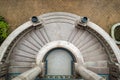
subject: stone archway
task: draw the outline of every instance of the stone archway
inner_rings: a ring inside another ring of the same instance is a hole
[[[69,56],[69,59],[71,54],[71,59],[74,60],[74,64],[73,63],[71,65],[71,60],[70,62],[68,61],[66,61],[70,64],[66,65],[66,66],[67,67],[62,67],[65,69],[66,68],[66,71],[68,69],[67,66],[68,66],[70,70],[66,72],[68,72],[67,74],[65,71],[66,75],[68,75],[66,74],[71,75],[72,74],[71,71],[72,68],[73,69],[72,65],[73,66],[74,66],[75,62],[76,64],[78,62],[78,58],[79,58],[80,64],[83,65],[84,63],[84,61],[82,55],[78,49],[77,47],[76,47],[72,44],[66,41],[58,40],[60,41],[54,41],[47,44],[42,48],[40,50],[36,57],[36,61],[37,65],[39,65],[41,61],[42,62],[45,64],[45,61],[47,57],[46,57],[48,54],[48,52],[54,49],[59,48],[60,49],[61,48],[65,50],[65,49],[70,52],[66,53],[70,55],[67,56],[66,54],[66,60],[65,58],[65,54],[63,53],[64,54],[63,59],[65,59],[65,62]],[[61,62],[64,63],[64,61],[60,59]],[[64,66],[65,66],[65,65],[61,65],[61,67]],[[61,70],[62,69],[56,68],[60,70],[57,71]],[[65,75],[64,73],[60,75]],[[61,58],[59,56],[61,55],[59,55],[58,58]],[[55,74],[57,75],[58,72]],[[74,71],[75,73],[75,68]],[[42,72],[45,73],[44,71]],[[57,63],[59,63],[58,61]],[[60,67],[60,63],[59,66]],[[42,69],[44,70],[46,69]],[[56,66],[57,68],[57,65]],[[70,68],[71,66],[71,69]]]
[[[56,48],[62,48],[66,49],[71,52],[71,53],[75,58],[75,59],[77,63],[79,58],[79,60],[81,65],[85,64],[84,63],[84,61],[81,53],[78,49],[78,48],[74,46],[74,45],[70,43],[65,41],[60,40],[58,41],[54,41],[47,44],[42,48],[40,50],[36,57],[36,61],[37,65],[41,64],[39,63],[42,62],[44,58],[47,53],[48,52],[53,49]]]

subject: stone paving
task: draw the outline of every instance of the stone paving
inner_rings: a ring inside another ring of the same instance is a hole
[[[116,23],[120,22],[120,0],[18,0],[0,0],[0,15],[5,17],[5,18],[8,22],[10,25],[10,31],[12,31],[20,25],[29,20],[29,18],[35,15],[39,15],[50,12],[69,12],[82,16],[86,16],[90,18],[90,20],[102,27],[106,32],[110,33],[111,26]]]

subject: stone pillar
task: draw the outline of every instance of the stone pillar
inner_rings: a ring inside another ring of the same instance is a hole
[[[35,67],[25,72],[14,78],[11,80],[33,80],[37,77],[40,72],[41,74],[41,68],[39,66],[35,66]]]

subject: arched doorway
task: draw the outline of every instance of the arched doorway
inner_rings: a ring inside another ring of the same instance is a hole
[[[54,49],[48,52],[48,54],[46,58],[46,75],[72,75],[73,73],[73,60],[72,56],[71,56],[69,51],[66,50],[61,48],[56,48],[58,49]]]

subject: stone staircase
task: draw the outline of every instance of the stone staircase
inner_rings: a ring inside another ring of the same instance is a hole
[[[48,27],[40,29],[33,30],[23,37],[16,45],[13,49],[10,58],[10,72],[15,73],[13,72],[21,73],[28,70],[33,66],[31,66],[35,61],[36,55],[41,48],[42,47],[46,44],[52,41],[57,40],[62,40],[70,42],[75,45],[79,49],[83,56],[85,63],[88,66],[86,67],[90,67],[90,70],[94,70],[92,68],[96,67],[100,69],[96,69],[95,73],[96,71],[99,74],[108,74],[108,66],[106,65],[108,62],[108,58],[103,46],[100,43],[95,37],[88,32],[80,29],[78,30],[71,28],[71,26],[66,30],[70,33],[64,37],[65,34],[68,34],[62,31],[60,31],[57,26],[52,25],[55,27]],[[64,36],[60,39],[56,34],[57,33],[50,31],[53,30],[59,31],[59,35]],[[64,27],[60,26],[61,28],[61,30],[64,30]],[[100,66],[105,66],[101,68]],[[51,36],[52,35],[54,36]]]

